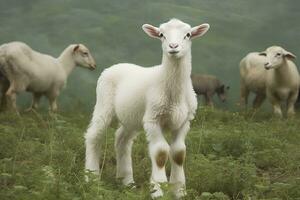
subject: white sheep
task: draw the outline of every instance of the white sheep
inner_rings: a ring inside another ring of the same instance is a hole
[[[272,105],[274,114],[282,118],[281,104],[282,102],[286,103],[287,107],[287,115],[292,117],[295,113],[294,109],[294,105],[297,99],[299,90],[299,86],[300,80],[299,73],[295,64],[291,59],[295,59],[296,57],[295,55],[278,46],[273,46],[266,49],[266,51],[260,53],[260,55],[265,56],[267,60],[264,64],[267,71],[266,82],[266,94],[268,99]]]
[[[161,24],[159,28],[146,24],[141,27],[149,36],[161,40],[163,53],[162,58],[162,64],[150,68],[146,68],[132,64],[125,63],[115,65],[105,70],[99,78],[96,91],[97,93],[97,100],[90,125],[85,135],[86,153],[86,160],[85,167],[87,171],[99,172],[99,141],[102,137],[106,129],[110,124],[113,118],[117,118],[121,125],[116,132],[115,146],[117,161],[117,178],[121,178],[124,185],[126,185],[134,183],[132,167],[131,149],[133,142],[138,130],[144,128],[149,145],[149,152],[152,164],[152,171],[150,180],[152,187],[151,196],[154,198],[164,195],[159,183],[167,182],[167,177],[165,171],[165,165],[169,156],[171,163],[171,169],[170,182],[174,187],[174,194],[178,197],[185,196],[185,176],[183,166],[186,152],[185,139],[186,135],[190,128],[190,120],[193,119],[197,106],[197,99],[191,83],[191,39],[204,34],[209,28],[209,24],[204,24],[191,28],[191,26],[177,19],[171,19],[169,22]],[[165,139],[163,133],[166,130],[170,130],[173,136],[170,147]]]
[[[288,108],[287,112],[289,116],[294,115],[294,105],[297,99],[300,80],[298,71],[296,65],[290,60],[296,58],[296,56],[280,47],[276,46],[271,46],[265,51],[260,53],[256,52],[250,53],[243,59],[240,64],[241,86],[241,103],[247,104],[247,99],[250,91],[256,93],[256,97],[253,104],[254,108],[258,108],[267,96],[273,107],[274,115],[282,116],[281,108],[280,104],[284,101],[286,102]]]
[[[49,99],[51,111],[55,112],[57,109],[57,105],[56,100],[61,90],[66,83],[67,78],[76,65],[88,68],[93,70],[96,66],[95,62],[88,49],[88,48],[81,44],[77,44],[69,45],[61,54],[57,59],[51,56],[37,52],[24,43],[20,42],[13,42],[1,45],[0,47],[0,75],[9,81],[9,89],[3,86],[7,101],[10,105],[10,107],[17,111],[16,100],[17,94],[25,90],[31,92],[33,95],[33,99],[31,107],[26,110],[37,109],[40,98],[44,95]]]
[[[255,99],[253,102],[253,108],[259,108],[265,99],[266,97],[266,75],[267,71],[264,68],[264,63],[266,62],[266,58],[262,56],[260,56],[258,52],[252,52],[242,59],[240,63],[240,104],[245,107],[248,103],[248,99],[250,92],[252,92],[256,94]]]

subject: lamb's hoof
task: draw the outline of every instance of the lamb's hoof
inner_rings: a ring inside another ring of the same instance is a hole
[[[161,188],[159,183],[154,183],[152,184],[151,185],[151,189],[150,191],[152,200],[153,199],[155,199],[163,196],[163,192]]]
[[[86,170],[85,173],[85,177],[84,175],[85,181],[86,182],[90,182],[94,180],[97,180],[99,178],[98,174],[99,176],[99,172],[95,170],[96,171],[90,170]]]
[[[174,191],[175,200],[176,199],[181,199],[187,195],[186,190],[183,188],[181,188],[176,191]]]
[[[132,189],[136,189],[137,188],[137,184],[134,182],[132,182],[124,186],[127,187],[125,188],[132,190]]]
[[[294,118],[296,113],[294,112],[289,112],[288,114],[287,112],[287,116],[289,119],[293,119]]]

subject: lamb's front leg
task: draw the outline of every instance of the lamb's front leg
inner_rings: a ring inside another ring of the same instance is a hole
[[[185,175],[183,166],[185,158],[186,152],[185,137],[190,128],[190,123],[186,122],[181,128],[177,130],[172,132],[173,136],[172,141],[170,148],[170,152],[171,168],[170,182],[173,188],[173,192],[174,192],[176,198],[180,198],[186,195],[185,186]]]
[[[152,164],[152,171],[150,181],[152,189],[151,193],[151,197],[153,198],[157,198],[158,197],[163,196],[163,192],[160,186],[160,183],[164,183],[167,182],[167,178],[165,170],[165,165],[167,161],[169,152],[169,146],[164,137],[160,126],[157,122],[150,121],[146,121],[144,124],[144,128],[146,132],[147,139],[149,144],[149,152]]]
[[[280,100],[277,96],[276,98],[276,94],[271,92],[272,91],[267,90],[267,96],[270,101],[272,105],[273,110],[273,114],[277,117],[281,118],[282,116],[282,112],[281,107]]]

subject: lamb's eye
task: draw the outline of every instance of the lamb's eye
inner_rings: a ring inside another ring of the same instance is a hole
[[[276,56],[278,57],[282,55],[281,53],[277,53]]]
[[[83,52],[83,56],[88,56],[88,52]]]
[[[185,37],[186,38],[190,38],[191,37],[191,33],[187,33]]]
[[[165,38],[162,32],[161,34],[160,32],[159,37],[161,38]]]

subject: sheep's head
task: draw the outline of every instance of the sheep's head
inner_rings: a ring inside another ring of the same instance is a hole
[[[160,39],[162,43],[162,49],[164,54],[168,56],[173,57],[179,58],[183,56],[188,52],[190,52],[191,46],[191,39],[202,36],[207,32],[209,28],[209,24],[202,24],[198,26],[192,27],[190,25],[183,22],[177,19],[172,19],[167,22],[160,25],[159,28],[146,23],[142,27],[145,32],[151,37]]]
[[[229,86],[225,86],[223,83],[219,88],[216,89],[217,94],[219,98],[222,102],[225,102],[227,98],[227,93],[230,88]]]
[[[82,67],[89,68],[90,70],[94,70],[96,68],[96,64],[94,59],[91,54],[88,48],[82,44],[76,44],[78,45],[74,45],[73,50],[73,54],[76,65],[78,65]]]
[[[264,64],[265,69],[269,70],[270,69],[275,69],[283,65],[283,64],[286,60],[287,59],[294,59],[297,57],[292,53],[287,51],[281,47],[277,46],[274,46],[267,48],[266,51],[259,53],[259,55],[266,57],[266,61]]]

